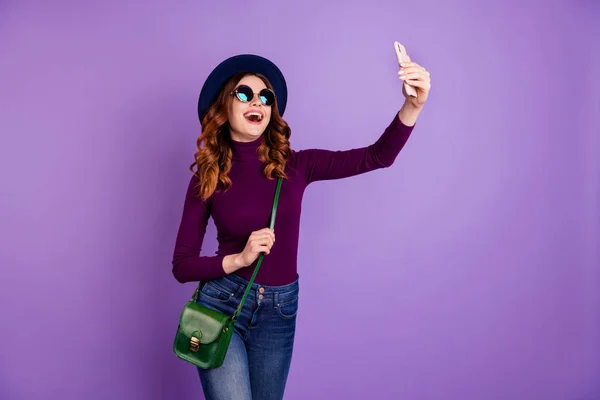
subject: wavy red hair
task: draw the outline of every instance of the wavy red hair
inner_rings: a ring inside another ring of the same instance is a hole
[[[197,151],[194,155],[195,162],[190,165],[190,169],[198,179],[197,189],[198,193],[197,197],[204,200],[208,199],[219,187],[226,192],[233,184],[227,175],[231,168],[232,152],[229,142],[231,140],[229,132],[228,113],[230,102],[235,100],[231,94],[241,79],[246,76],[253,75],[261,79],[267,87],[273,90],[272,86],[265,76],[259,74],[242,72],[231,77],[224,85],[215,102],[210,108],[201,122],[202,132],[197,141]],[[263,172],[267,179],[288,178],[284,171],[286,162],[291,152],[289,139],[291,135],[291,129],[279,113],[276,101],[271,107],[271,119],[265,130],[259,150],[259,158],[265,165]]]

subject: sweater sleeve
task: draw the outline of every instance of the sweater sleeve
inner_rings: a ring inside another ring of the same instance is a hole
[[[194,196],[195,186],[199,180],[193,175],[189,184],[184,202],[183,212],[177,236],[173,255],[172,266],[172,272],[177,281],[181,283],[193,281],[211,280],[226,275],[222,266],[223,256],[199,256],[200,253],[210,215],[210,202],[201,200]]]
[[[335,151],[320,149],[310,149],[299,151],[298,156],[300,163],[304,164],[306,175],[307,184],[317,181],[339,179],[353,176],[382,168],[386,168],[391,166],[407,141],[414,127],[403,124],[397,114],[392,121],[377,140],[372,144],[366,147],[340,151]]]

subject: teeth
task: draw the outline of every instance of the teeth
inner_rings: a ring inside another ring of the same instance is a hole
[[[263,117],[260,113],[256,112],[251,112],[243,115],[246,117],[252,116],[256,116],[258,117],[258,121],[261,121]]]

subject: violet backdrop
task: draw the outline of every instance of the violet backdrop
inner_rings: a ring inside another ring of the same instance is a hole
[[[280,65],[289,84],[288,120],[294,148],[348,149],[373,143],[403,102],[392,43],[397,39],[432,75],[432,94],[409,142],[392,168],[340,181],[313,184],[305,194],[299,257],[301,294],[296,346],[285,399],[600,400],[599,148],[600,111],[599,3],[595,1],[445,2],[356,1],[250,2],[188,1],[0,2],[0,105],[1,159],[0,399],[164,399],[203,398],[195,370],[172,354],[172,342],[181,308],[194,290],[194,284],[179,285],[171,275],[171,257],[199,126],[195,108],[200,87],[211,69],[225,57],[246,52],[264,55]],[[215,230],[211,224],[203,253],[216,250]]]

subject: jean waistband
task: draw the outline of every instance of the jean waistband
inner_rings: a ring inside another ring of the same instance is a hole
[[[277,302],[283,302],[287,300],[292,299],[298,296],[299,288],[299,277],[295,281],[289,284],[278,286],[263,285],[255,283],[252,285],[248,295],[251,298],[258,298],[262,299],[267,297],[272,298]],[[241,297],[250,282],[234,273],[233,273],[211,281],[205,281],[204,284],[211,282],[221,287],[231,293],[236,297]]]

